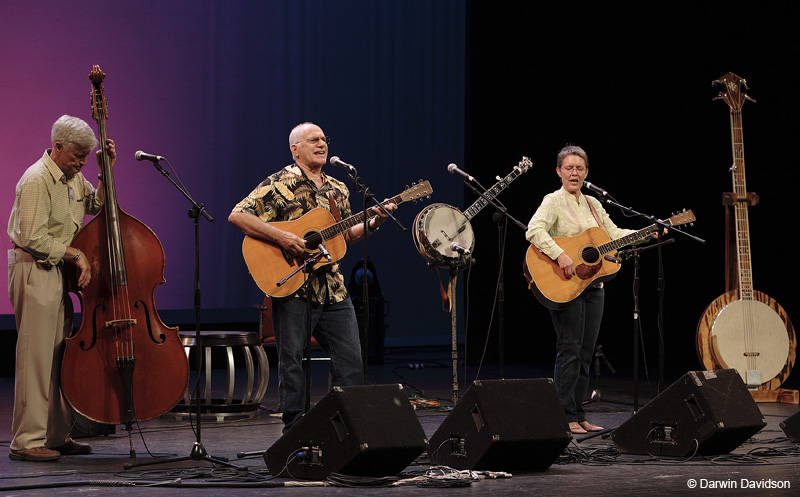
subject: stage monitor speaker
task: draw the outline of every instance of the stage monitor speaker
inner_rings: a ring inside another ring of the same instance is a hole
[[[503,471],[518,470],[546,470],[570,443],[572,436],[552,379],[476,380],[466,392],[432,437],[428,447],[428,452],[432,464],[443,465],[458,469],[493,470]]]
[[[703,455],[716,455],[730,452],[766,426],[766,421],[738,373],[733,369],[707,371],[689,371],[612,432],[612,440],[620,452],[658,456],[690,457],[696,453]]]
[[[780,427],[784,432],[791,442],[800,443],[800,412],[798,412],[788,418],[780,423]]]
[[[426,436],[402,386],[398,384],[335,387],[313,407],[265,452],[264,459],[272,476],[320,481],[332,473],[356,476],[391,476],[400,473],[427,448]]]

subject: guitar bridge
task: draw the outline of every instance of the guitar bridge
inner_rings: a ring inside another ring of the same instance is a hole
[[[291,267],[296,265],[295,259],[288,254],[285,249],[281,249],[281,252],[288,265]]]

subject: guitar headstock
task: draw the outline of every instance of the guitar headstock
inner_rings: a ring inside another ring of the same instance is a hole
[[[678,226],[695,222],[696,218],[692,211],[693,210],[685,210],[681,212],[670,217],[667,221],[671,226]]]
[[[104,90],[102,85],[105,75],[100,68],[99,65],[93,65],[92,69],[89,75],[92,85],[91,97],[92,113],[93,119],[97,121],[108,118],[107,102],[104,95]]]
[[[730,72],[713,81],[711,85],[722,85],[722,89],[718,95],[714,100],[724,100],[732,110],[741,110],[745,100],[756,101],[743,92],[742,87],[745,90],[749,89],[747,85],[746,80]]]
[[[430,197],[433,190],[428,180],[423,181],[420,179],[419,183],[412,183],[412,187],[408,187],[398,196],[400,201],[405,202],[411,201],[415,202],[425,197]]]
[[[531,159],[523,155],[522,159],[514,169],[521,173],[527,172],[527,171],[531,166],[532,168],[532,163]]]

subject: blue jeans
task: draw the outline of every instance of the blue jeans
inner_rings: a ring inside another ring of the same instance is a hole
[[[285,433],[304,413],[306,402],[306,379],[302,361],[306,340],[306,330],[307,306],[304,298],[273,299],[272,318],[279,360],[278,369],[279,392]],[[351,300],[349,298],[341,302],[332,304],[311,303],[311,327],[313,335],[330,359],[330,368],[333,385],[340,386],[358,385],[363,384],[363,366],[357,321]]]
[[[557,338],[556,348],[557,352],[554,373],[554,382],[568,422],[585,421],[585,412],[582,405],[588,391],[590,366],[601,323],[604,304],[604,289],[591,287],[564,309],[550,311]]]

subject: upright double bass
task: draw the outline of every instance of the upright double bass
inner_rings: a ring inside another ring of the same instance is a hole
[[[107,152],[107,104],[102,83],[105,75],[96,64],[89,75],[92,85],[92,115],[98,126],[100,143],[103,150],[100,167],[105,202],[103,208],[78,234],[72,244],[87,256],[91,270],[91,281],[84,289],[77,290],[77,275],[71,273],[70,281],[81,302],[82,320],[78,332],[67,338],[62,365],[62,389],[67,400],[77,412],[89,419],[106,424],[126,424],[155,418],[169,411],[181,398],[187,386],[189,375],[188,362],[176,328],[167,327],[157,314],[154,298],[155,288],[164,282],[164,251],[157,237],[147,226],[121,210],[117,203],[111,164]]]

